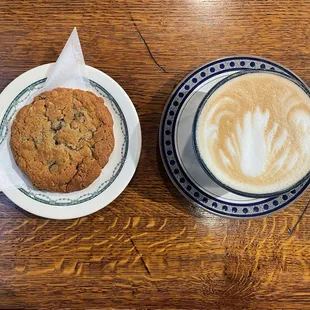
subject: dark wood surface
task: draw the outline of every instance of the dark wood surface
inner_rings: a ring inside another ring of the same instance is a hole
[[[60,1],[21,1],[1,0],[0,8],[0,91],[19,75],[36,66],[56,60],[74,26],[78,28],[87,64],[104,71],[120,83],[134,102],[140,118],[143,135],[143,147],[140,164],[134,178],[126,190],[110,205],[95,214],[76,220],[57,221],[38,218],[24,212],[0,193],[0,309],[71,309],[133,308],[224,309],[310,309],[310,210],[301,215],[310,196],[310,190],[289,208],[270,217],[251,220],[231,220],[218,217],[192,207],[185,201],[170,182],[163,168],[158,151],[157,137],[161,114],[166,101],[175,85],[194,68],[220,57],[241,54],[260,55],[281,63],[297,73],[306,83],[310,84],[310,1],[212,1],[194,0]],[[296,230],[288,232],[299,221]]]

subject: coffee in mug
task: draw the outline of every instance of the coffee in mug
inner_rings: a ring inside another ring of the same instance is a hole
[[[259,197],[282,192],[294,186],[309,176],[310,168],[310,97],[308,88],[299,82],[279,73],[266,71],[253,71],[251,72],[239,72],[223,80],[211,90],[203,101],[197,113],[194,125],[194,138],[196,151],[204,169],[218,182],[231,191],[247,196]]]

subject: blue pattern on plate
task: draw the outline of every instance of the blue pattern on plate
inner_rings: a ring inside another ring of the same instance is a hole
[[[187,98],[194,92],[197,87],[209,79],[225,72],[240,70],[253,70],[261,68],[267,70],[274,70],[285,74],[298,80],[303,83],[296,75],[280,65],[271,61],[257,57],[231,57],[220,59],[199,68],[186,77],[173,92],[165,108],[162,119],[160,131],[160,145],[162,158],[168,174],[175,185],[185,197],[195,204],[204,208],[213,213],[230,217],[242,217],[247,218],[260,216],[272,213],[287,206],[301,194],[310,184],[310,180],[290,191],[280,196],[264,199],[258,202],[237,204],[222,200],[218,197],[213,196],[196,186],[186,174],[178,158],[175,145],[175,132],[178,115]]]

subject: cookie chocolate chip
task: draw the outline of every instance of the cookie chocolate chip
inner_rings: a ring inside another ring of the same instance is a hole
[[[104,105],[104,100],[91,92],[75,89],[57,88],[51,91],[45,92],[34,98],[33,103],[23,107],[17,114],[12,126],[10,144],[16,163],[37,189],[65,193],[81,190],[89,186],[100,174],[102,169],[108,162],[114,147],[113,120],[108,108]]]

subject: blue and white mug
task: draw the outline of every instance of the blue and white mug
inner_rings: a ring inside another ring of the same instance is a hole
[[[310,176],[310,92],[308,86],[298,80],[278,72],[267,70],[247,70],[235,73],[223,79],[212,88],[203,99],[196,112],[193,127],[193,133],[194,148],[202,168],[218,185],[236,194],[249,197],[260,198],[279,195],[305,182]]]

